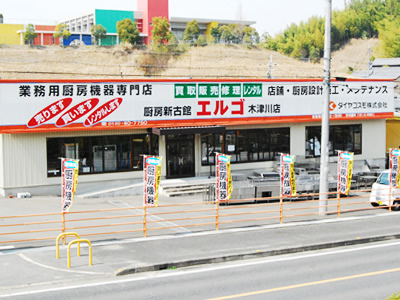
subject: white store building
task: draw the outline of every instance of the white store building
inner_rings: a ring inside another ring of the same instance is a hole
[[[162,178],[175,178],[208,176],[214,164],[214,152],[221,152],[231,156],[232,171],[268,170],[274,166],[276,156],[282,152],[312,160],[319,157],[318,146],[321,134],[320,126],[323,98],[322,80],[83,80],[39,80],[35,81],[0,80],[0,192],[1,196],[14,195],[18,192],[29,192],[35,195],[60,194],[60,157],[80,159],[78,194],[123,184],[140,183],[143,177],[142,166],[143,154],[155,154],[162,157]],[[331,82],[330,161],[336,160],[336,150],[353,151],[355,160],[378,159],[384,161],[386,152],[386,120],[394,117],[393,80],[349,80]]]

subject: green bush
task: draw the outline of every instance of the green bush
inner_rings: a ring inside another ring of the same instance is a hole
[[[396,293],[395,293],[388,297],[386,300],[400,300],[400,292]]]

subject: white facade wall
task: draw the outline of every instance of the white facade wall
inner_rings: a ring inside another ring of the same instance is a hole
[[[308,124],[305,123],[301,124],[290,124],[290,145],[291,155],[301,156],[305,156],[306,152],[305,141],[305,137],[306,133],[305,128],[307,126],[317,125],[315,123],[311,124]]]
[[[364,159],[385,158],[386,152],[386,120],[371,120],[369,121],[363,122],[362,133],[362,155],[357,155],[356,158],[359,159]]]
[[[5,196],[19,192],[29,192],[40,195],[47,194],[59,194],[61,181],[60,177],[47,177],[47,159],[46,138],[57,137],[72,137],[109,135],[140,134],[147,133],[146,129],[136,130],[96,131],[86,131],[56,133],[4,134],[0,136],[0,195]],[[362,155],[355,155],[355,160],[384,159],[386,148],[386,119],[375,120],[331,122],[331,125],[341,125],[362,124]],[[84,193],[141,182],[143,174],[141,171],[80,175],[77,193]],[[305,156],[305,127],[310,126],[318,126],[318,123],[289,123],[285,124],[233,126],[227,127],[228,130],[237,129],[271,128],[290,127],[290,147],[292,155]],[[276,167],[276,162],[270,161],[232,164],[232,171],[240,173],[246,171],[250,172],[258,170],[269,170]],[[210,166],[201,166],[201,134],[195,134],[195,176],[208,176],[210,172]],[[162,177],[166,176],[166,140],[164,136],[159,136],[159,155],[163,158],[162,165]],[[336,161],[336,157],[330,157],[330,162]],[[215,167],[212,166],[212,173]]]
[[[3,187],[4,185],[4,171],[5,173],[4,164],[4,156],[3,145],[4,135],[0,135],[0,187]],[[0,194],[1,196],[1,192]]]
[[[381,158],[385,158],[386,152],[386,119],[377,119],[375,120],[366,120],[362,121],[358,120],[352,121],[340,121],[330,122],[330,125],[349,125],[362,124],[362,154],[355,155],[355,160],[363,160]],[[320,123],[298,123],[290,125],[291,130],[290,131],[291,140],[290,147],[292,155],[305,156],[305,141],[306,127],[313,126],[320,126]],[[329,161],[336,161],[336,157],[330,157]],[[334,149],[338,151],[343,149]]]
[[[1,154],[0,164],[2,172],[0,172],[0,196],[4,196],[21,192],[29,192],[33,194],[59,194],[61,181],[60,177],[47,177],[47,158],[46,139],[53,137],[71,137],[94,136],[111,135],[142,134],[147,132],[143,129],[141,130],[96,131],[57,133],[6,134],[0,135],[0,156]],[[143,175],[141,171],[134,171],[130,172],[125,172],[98,174],[84,175],[79,176],[79,192],[84,193],[92,191],[93,189],[110,188],[118,184],[129,184],[132,180],[140,181]]]
[[[43,136],[36,134],[20,134],[16,135],[3,135],[4,167],[4,186],[10,188],[24,186],[28,186],[43,185],[47,183],[45,177],[47,173],[46,152],[46,146],[45,139]]]

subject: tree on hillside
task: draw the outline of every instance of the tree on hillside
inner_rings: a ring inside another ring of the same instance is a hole
[[[170,32],[168,36],[168,41],[167,45],[172,46],[177,46],[178,44],[178,39],[174,33]]]
[[[378,54],[383,57],[387,57],[391,58],[400,57],[400,19],[388,19],[382,22],[381,26],[379,28],[379,39],[380,43],[378,49]]]
[[[218,26],[214,26],[212,27],[211,28],[211,29],[210,33],[213,38],[213,42],[218,43],[219,43],[221,35],[221,34],[220,30]]]
[[[206,39],[204,35],[199,35],[199,36],[195,43],[198,46],[206,46],[207,44],[207,43]]]
[[[238,24],[229,24],[228,27],[230,28],[232,36],[232,42],[238,44],[242,42],[243,37],[243,33]]]
[[[399,16],[400,14],[400,1],[398,0],[386,0],[386,4],[388,11],[389,14],[393,16]]]
[[[353,38],[371,38],[382,35],[386,27],[381,25],[390,19],[400,20],[400,0],[348,0],[346,7],[343,11],[333,11],[332,18],[332,49],[335,50]],[[324,43],[324,18],[320,17],[312,17],[307,22],[303,22],[299,24],[293,24],[281,33],[263,43],[266,48],[278,51],[288,56],[299,58],[307,57],[317,59],[323,53]]]
[[[233,39],[233,34],[231,29],[228,25],[224,25],[220,27],[221,39],[226,43],[230,43]]]
[[[71,35],[70,31],[67,29],[67,25],[62,23],[61,23],[56,26],[54,36],[56,38],[61,38],[61,42],[60,45],[63,44],[63,39],[68,39]]]
[[[153,44],[157,45],[164,44],[168,43],[171,38],[172,38],[170,30],[170,25],[167,18],[163,17],[156,17],[152,19],[153,28],[152,33],[152,40]]]
[[[258,33],[255,28],[249,27],[250,26],[245,26],[243,29],[243,41],[245,45],[250,46],[254,44],[258,44],[260,39]]]
[[[32,24],[28,24],[24,37],[25,42],[29,43],[29,45],[33,45],[34,40],[38,35],[35,31],[34,25]]]
[[[94,25],[91,29],[91,32],[93,36],[95,39],[97,45],[100,45],[101,39],[105,37],[106,37],[107,32],[105,28],[100,24],[96,24],[98,25]]]
[[[126,19],[117,22],[117,33],[119,38],[121,42],[127,42],[133,45],[137,44],[139,40],[140,31],[137,29],[137,24],[127,17]]]
[[[200,32],[200,28],[196,20],[191,20],[193,21],[188,22],[185,30],[183,34],[183,39],[185,42],[194,43],[197,39],[199,35]]]

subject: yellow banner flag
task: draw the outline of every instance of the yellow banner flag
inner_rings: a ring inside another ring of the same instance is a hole
[[[161,164],[162,160],[160,157],[152,156],[144,156],[144,188],[145,202],[145,206],[158,206],[158,199],[159,189],[161,174]]]
[[[62,167],[62,191],[63,189],[62,198],[62,212],[68,212],[73,203],[78,180],[79,164],[79,160],[75,160],[62,158],[61,160],[62,164],[61,169]]]

